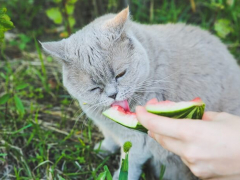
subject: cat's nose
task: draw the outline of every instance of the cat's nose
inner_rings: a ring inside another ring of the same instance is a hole
[[[117,95],[117,93],[115,93],[109,96],[107,96],[113,99],[115,99]]]

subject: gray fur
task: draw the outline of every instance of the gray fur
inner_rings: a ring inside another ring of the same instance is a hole
[[[68,38],[58,42],[42,43],[44,50],[59,59],[63,65],[63,82],[69,93],[78,100],[84,112],[91,118],[104,134],[105,138],[102,144],[102,148],[110,152],[115,152],[124,142],[130,140],[133,144],[129,158],[129,180],[138,180],[141,173],[141,167],[148,159],[152,159],[151,163],[155,169],[156,176],[159,176],[159,172],[161,164],[166,165],[166,170],[165,179],[178,180],[188,180],[197,179],[189,171],[189,170],[181,161],[179,157],[164,149],[155,141],[145,134],[125,128],[104,117],[101,113],[111,105],[115,100],[119,101],[128,99],[132,110],[138,105],[143,105],[152,98],[157,97],[158,100],[187,101],[200,96],[206,104],[206,110],[217,111],[223,111],[238,115],[240,115],[240,98],[239,94],[240,86],[240,71],[236,62],[225,46],[219,39],[207,32],[197,27],[181,24],[153,25],[143,25],[130,21],[127,8],[116,16],[112,14],[105,15],[97,19],[79,31]],[[126,70],[126,74],[116,80],[115,76]],[[113,93],[117,93],[116,99],[110,98]],[[119,170],[113,178],[117,179]]]

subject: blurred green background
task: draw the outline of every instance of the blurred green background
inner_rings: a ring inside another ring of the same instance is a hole
[[[98,174],[103,170],[103,166],[107,164],[112,173],[118,166],[119,154],[103,157],[93,147],[95,143],[102,139],[102,135],[81,111],[76,101],[72,99],[64,89],[61,82],[61,73],[60,66],[49,56],[43,54],[38,41],[52,41],[67,37],[89,23],[97,17],[107,13],[117,13],[129,4],[132,20],[145,24],[162,23],[183,23],[196,25],[211,32],[220,38],[227,46],[238,62],[240,62],[240,0],[0,0],[0,8],[7,7],[7,14],[11,19],[15,28],[5,33],[5,40],[1,42],[0,63],[0,179],[96,179]],[[142,175],[142,179],[147,179],[147,170]]]

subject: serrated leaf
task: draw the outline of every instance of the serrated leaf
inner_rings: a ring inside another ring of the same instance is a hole
[[[229,33],[233,32],[233,28],[231,26],[231,22],[229,20],[225,19],[219,19],[219,20],[215,22],[214,27],[215,31],[216,31],[218,36],[222,38],[225,38]]]
[[[26,84],[21,84],[16,87],[17,90],[20,90],[25,88],[28,87],[29,84],[25,83]]]
[[[71,4],[67,4],[66,6],[66,10],[68,15],[72,15],[74,11],[75,6]]]
[[[7,10],[6,8],[1,8],[0,11],[0,42],[2,41],[4,37],[4,33],[9,30],[13,28],[14,28],[14,26],[11,20],[10,21],[10,17],[6,14]]]
[[[10,17],[8,15],[4,14],[3,14],[1,15],[0,16],[0,28],[9,30],[10,29],[14,27],[12,22],[10,21]]]
[[[20,115],[24,115],[25,113],[25,109],[21,100],[17,95],[16,93],[14,96],[14,99],[16,108]]]
[[[46,13],[49,18],[54,21],[55,24],[61,24],[62,22],[62,15],[59,9],[60,8],[51,8],[47,10],[46,9]]]
[[[6,94],[1,97],[0,98],[0,105],[3,104],[5,104],[10,98],[11,97],[10,94]]]
[[[68,20],[71,28],[72,27],[74,26],[76,22],[73,16],[69,16]]]

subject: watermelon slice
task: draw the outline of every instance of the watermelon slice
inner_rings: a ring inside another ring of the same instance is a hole
[[[103,112],[103,116],[104,115],[110,119],[126,127],[137,130],[144,132],[147,132],[147,129],[141,125],[138,121],[136,117],[136,113],[130,112],[129,110],[125,110],[124,108],[119,105],[112,105],[112,107]]]
[[[196,98],[191,101],[187,101],[177,102],[168,101],[156,102],[149,104],[146,105],[146,110],[151,113],[163,116],[179,119],[187,118],[190,119],[201,119],[203,115],[205,106],[204,102],[199,98]]]
[[[205,105],[203,101],[199,98],[195,98],[194,100],[190,101],[175,102],[169,101],[165,101],[148,103],[146,106],[146,110],[151,113],[163,116],[179,119],[187,118],[190,119],[202,119],[202,118],[204,111]],[[140,124],[137,119],[135,113],[130,111],[127,101],[123,101],[121,102],[117,102],[111,105],[113,106],[102,113],[104,115],[114,121],[126,127],[144,132],[147,132],[147,129]]]

